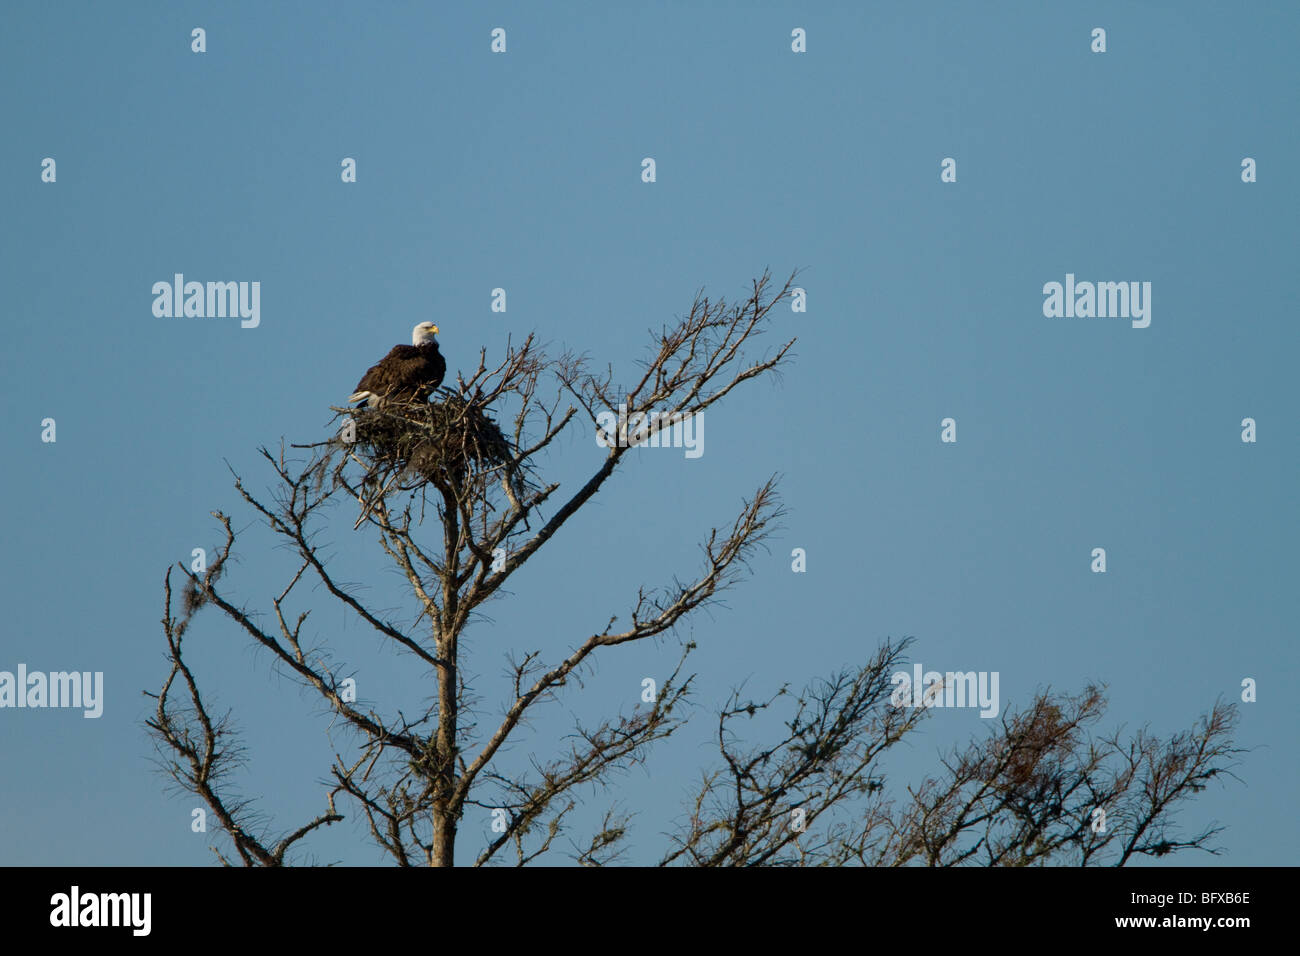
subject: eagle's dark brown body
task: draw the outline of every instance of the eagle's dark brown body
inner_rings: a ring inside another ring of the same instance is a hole
[[[446,370],[446,362],[435,341],[417,345],[397,345],[379,362],[370,368],[361,379],[350,401],[367,401],[371,404],[425,402],[436,388],[442,383]]]

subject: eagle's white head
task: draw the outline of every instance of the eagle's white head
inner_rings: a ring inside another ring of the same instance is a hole
[[[426,321],[418,324],[414,327],[412,334],[412,344],[417,346],[431,343],[436,344],[435,336],[439,331],[438,327],[432,322]]]

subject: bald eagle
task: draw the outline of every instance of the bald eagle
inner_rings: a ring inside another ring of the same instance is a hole
[[[439,350],[435,337],[439,330],[434,323],[425,321],[413,328],[411,345],[397,345],[381,360],[366,372],[349,398],[347,403],[363,403],[372,408],[391,403],[423,403],[442,382],[446,371],[446,362]]]

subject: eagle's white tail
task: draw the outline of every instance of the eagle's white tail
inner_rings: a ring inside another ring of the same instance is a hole
[[[362,390],[353,393],[347,400],[348,404],[364,401],[370,406],[374,406],[376,397],[369,390]]]

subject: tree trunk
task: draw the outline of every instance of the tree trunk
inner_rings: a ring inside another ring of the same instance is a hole
[[[454,849],[457,824],[454,815],[443,811],[434,811],[433,816],[433,836],[431,862],[431,866],[438,867],[454,867]]]
[[[457,636],[458,594],[456,579],[459,569],[459,523],[455,497],[448,489],[443,489],[444,506],[445,566],[443,570],[442,591],[443,606],[436,643],[441,664],[437,667],[439,690],[439,715],[435,742],[436,764],[433,769],[433,833],[431,866],[454,866],[455,840],[460,809],[455,805],[458,710],[458,646]]]

